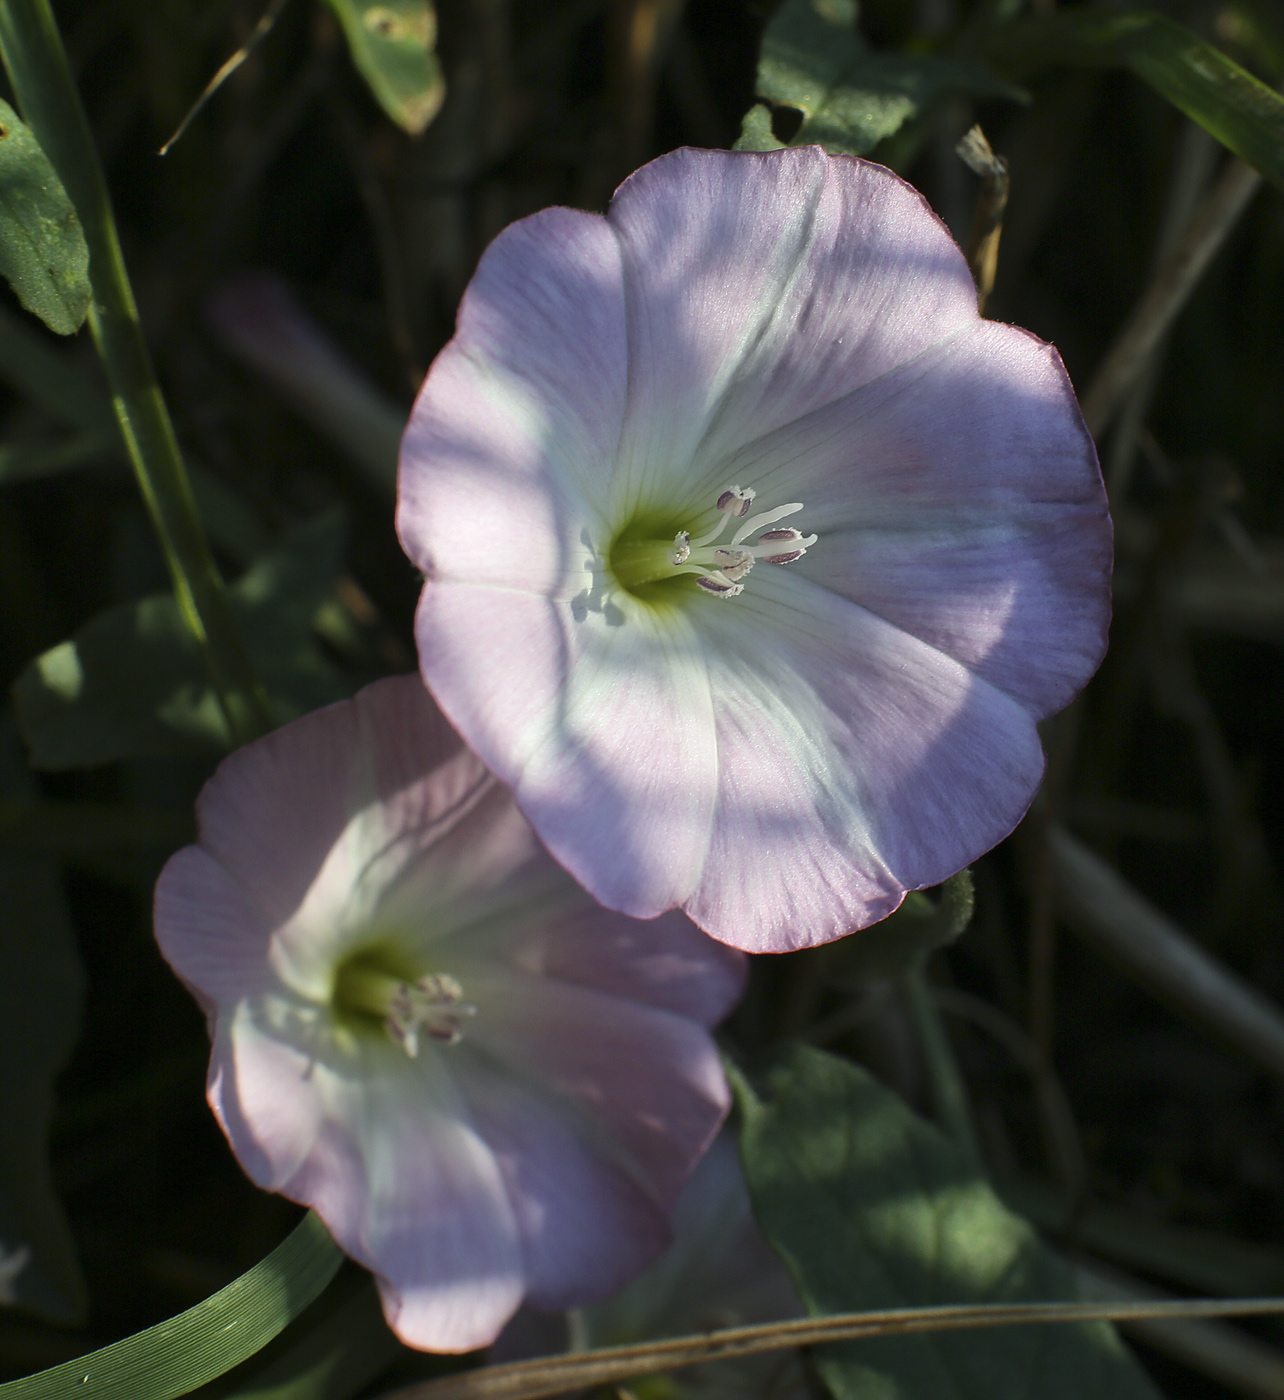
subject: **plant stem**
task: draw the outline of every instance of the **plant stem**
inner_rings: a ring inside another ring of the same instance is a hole
[[[934,1111],[940,1124],[977,1170],[984,1176],[984,1167],[972,1124],[967,1093],[943,1024],[926,981],[924,960],[920,959],[916,966],[905,974],[903,980],[915,1029],[923,1053]]]
[[[23,115],[58,174],[79,215],[89,248],[89,272],[93,295],[89,314],[90,326],[109,381],[116,416],[134,471],[172,575],[179,608],[201,651],[234,743],[243,743],[274,727],[266,699],[249,665],[230,604],[201,523],[169,415],[155,377],[123,259],[103,172],[48,0],[4,0],[0,5],[0,51]]]

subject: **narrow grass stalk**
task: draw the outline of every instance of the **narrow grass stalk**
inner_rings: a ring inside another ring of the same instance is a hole
[[[1102,362],[1081,399],[1081,410],[1090,432],[1100,441],[1128,392],[1141,376],[1152,354],[1186,304],[1207,267],[1227,239],[1262,182],[1260,174],[1239,160],[1232,160],[1203,199],[1184,235],[1159,265],[1148,286]]]
[[[1071,930],[1095,944],[1132,978],[1279,1077],[1284,1078],[1284,1009],[1234,973],[1153,905],[1085,844],[1058,824],[1049,831],[1052,877],[1058,900],[1058,910]]]
[[[93,297],[88,318],[109,381],[115,413],[140,487],[172,575],[179,607],[201,650],[234,742],[242,743],[273,727],[266,699],[251,670],[228,599],[202,527],[172,425],[152,367],[124,263],[102,169],[48,0],[5,0],[0,6],[0,51],[24,117],[57,172],[79,215],[89,248],[89,271]]]

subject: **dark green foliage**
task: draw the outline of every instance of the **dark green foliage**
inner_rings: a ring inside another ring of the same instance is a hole
[[[958,1302],[1010,1302],[1078,1298],[1072,1270],[1039,1241],[1031,1226],[1009,1211],[953,1144],[859,1066],[819,1051],[796,1046],[771,1058],[763,1072],[761,1095],[743,1081],[739,1087],[742,1156],[757,1221],[787,1263],[811,1314]],[[817,1365],[837,1400],[1140,1400],[1154,1400],[1155,1391],[1107,1325],[1084,1324],[874,1339],[816,1350]]]
[[[171,595],[157,595],[104,611],[69,640],[38,657],[15,682],[14,695],[20,725],[35,766],[52,770],[88,766],[128,758],[196,752],[224,752],[232,746],[225,722],[190,633]],[[344,531],[341,518],[332,513],[295,530],[286,541],[260,558],[233,587],[232,598],[250,654],[280,723],[342,697],[345,686],[312,637],[312,620],[332,589],[341,566]]]
[[[79,1030],[84,978],[59,871],[54,860],[5,852],[0,855],[0,1244],[11,1260],[22,1251],[27,1260],[3,1292],[32,1311],[62,1324],[83,1324],[87,1306],[86,1288],[67,1218],[55,1192],[49,1170],[48,1139],[53,1107],[55,1078],[69,1058]],[[26,771],[9,715],[0,716],[0,798],[7,803],[29,798],[35,783]]]
[[[1026,75],[1055,65],[1125,66],[1277,186],[1284,188],[1284,98],[1197,34],[1163,15],[1144,11],[1109,12],[1089,10],[1028,18],[997,34],[990,45],[992,54]]]
[[[758,96],[774,106],[795,110],[803,120],[786,144],[771,137],[769,116],[758,104],[748,113],[737,149],[773,149],[782,144],[797,145],[820,144],[831,152],[864,155],[942,97],[963,92],[980,98],[1026,100],[1022,90],[967,60],[930,54],[879,53],[871,51],[856,29],[856,0],[785,0],[764,32],[756,89]]]

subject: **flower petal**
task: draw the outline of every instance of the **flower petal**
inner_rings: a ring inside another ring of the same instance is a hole
[[[207,1012],[216,1004],[260,994],[270,988],[276,980],[265,954],[269,934],[262,913],[225,869],[200,846],[188,846],[171,856],[157,883],[154,904],[155,929],[162,953],[181,980],[190,987]]]
[[[280,1191],[295,1178],[308,1158],[316,1152],[325,1127],[325,1107],[309,1086],[309,1075],[315,1058],[301,1037],[281,1038],[261,1019],[262,1003],[245,1001],[234,1003],[217,1021],[208,1076],[207,1098],[242,1167],[256,1184],[267,1190]]]
[[[703,883],[686,908],[693,919],[715,937],[751,951],[782,951],[827,941],[886,917],[908,890],[938,883],[1001,840],[1022,816],[1042,777],[1043,757],[1033,719],[1021,705],[953,660],[863,609],[784,570],[765,570],[761,584],[738,599],[742,614],[706,609],[702,619],[717,710],[720,782],[718,812]],[[746,649],[742,628],[753,625],[757,647]]]
[[[579,985],[669,1011],[706,1026],[716,1025],[731,1009],[742,993],[748,969],[742,954],[710,939],[677,910],[644,923],[584,901],[576,908],[550,920],[537,934],[529,934],[515,950],[515,961],[527,973]]]
[[[342,1249],[377,1274],[389,1324],[411,1346],[458,1353],[489,1344],[519,1305],[525,1286],[518,1231],[502,1174],[492,1152],[479,1137],[440,1057],[432,1053],[412,1062],[390,1045],[362,1049],[350,1059],[338,1058],[323,1045],[319,1056],[243,1012],[216,1041],[211,1100],[239,1159],[256,1181],[316,1210]]]
[[[544,592],[556,589],[584,551],[580,532],[605,506],[622,417],[628,366],[618,244],[603,218],[575,211],[554,208],[521,221],[501,233],[484,255],[461,305],[457,335],[434,362],[417,401],[402,445],[397,529],[407,554],[430,579],[455,579]]]
[[[522,1240],[528,1299],[537,1307],[558,1310],[582,1306],[615,1292],[663,1251],[670,1237],[666,1213],[610,1152],[566,1105],[487,1067],[477,1056],[455,1056],[455,1073],[478,1129],[495,1155],[504,1177]]]
[[[505,793],[447,723],[417,676],[393,677],[365,688],[352,700],[318,710],[231,755],[203,790],[198,806],[202,844],[237,882],[260,912],[258,927],[272,930],[278,972],[298,988],[321,994],[337,951],[352,930],[366,923],[406,871],[418,890],[432,889],[435,908],[450,910],[460,892],[501,881],[535,855],[539,847]]]
[[[821,539],[791,570],[838,592],[973,668],[1041,717],[1064,706],[1095,669],[1104,653],[1110,606],[1111,529],[1096,454],[1056,351],[1021,329],[980,321],[973,329],[934,346],[910,363],[739,451],[727,468],[731,475],[809,503],[804,521]]]
[[[735,449],[891,370],[937,341],[977,322],[975,290],[964,258],[920,194],[883,167],[809,147],[770,153],[732,153],[683,149],[655,160],[630,177],[615,194],[608,217],[623,246],[629,325],[629,401],[618,469],[625,498],[702,511],[730,481],[723,464]]]
[[[554,1093],[576,1113],[597,1125],[596,1138],[663,1211],[671,1209],[685,1180],[713,1138],[729,1107],[729,1093],[715,1046],[705,1030],[682,1017],[585,988],[528,976],[518,971],[492,972],[479,968],[460,975],[479,1012],[468,1028],[468,1042],[501,1063],[506,1074],[528,1081],[539,1094]]]
[[[707,844],[716,768],[711,702],[698,646],[683,614],[657,611],[626,597],[598,612],[588,605],[572,609],[533,595],[431,581],[424,590],[416,620],[423,674],[443,708],[487,766],[514,791],[518,803],[556,858],[601,902],[637,917],[650,917],[682,903],[695,887]],[[494,685],[494,676],[520,676],[519,685]]]

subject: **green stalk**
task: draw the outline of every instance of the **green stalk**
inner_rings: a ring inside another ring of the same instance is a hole
[[[944,1026],[932,997],[925,973],[925,959],[921,957],[903,978],[911,1015],[924,1057],[931,1099],[938,1122],[980,1174],[984,1176],[984,1166],[972,1123],[967,1091]]]
[[[115,413],[144,499],[171,572],[179,608],[202,653],[234,743],[243,743],[274,727],[266,699],[250,667],[226,593],[205,536],[171,422],[152,367],[122,255],[103,172],[79,96],[71,76],[49,0],[0,0],[0,51],[24,118],[57,172],[78,213],[89,247],[89,273],[93,296],[88,320],[109,381]]]

